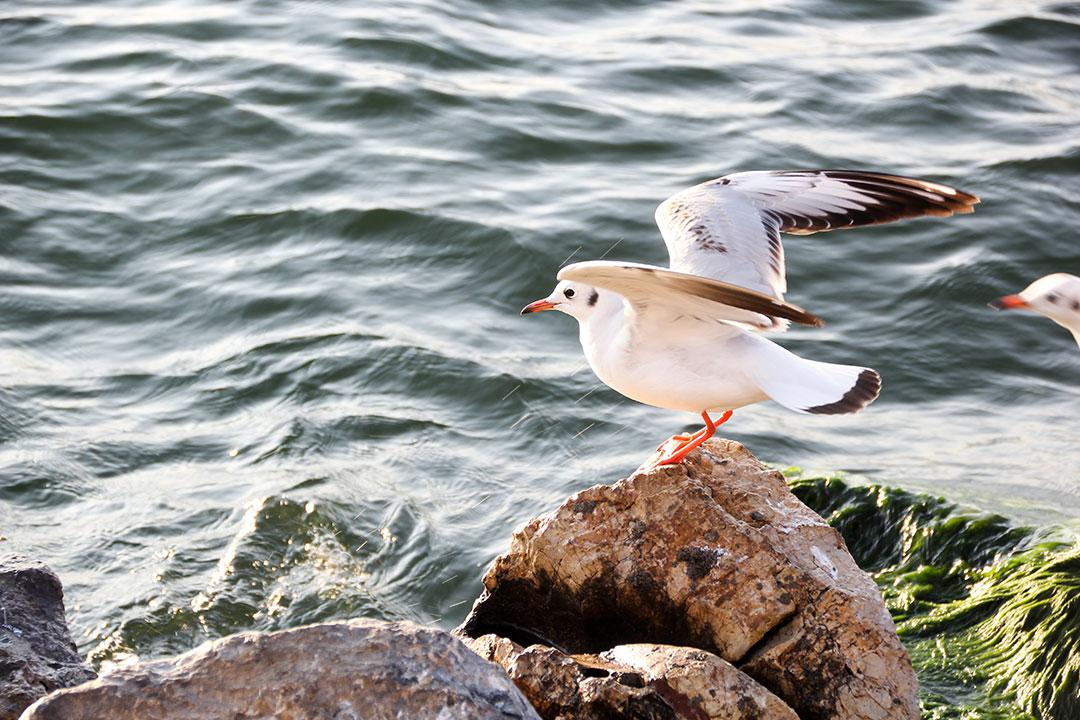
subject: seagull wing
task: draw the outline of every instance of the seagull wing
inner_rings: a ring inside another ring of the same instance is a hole
[[[702,320],[724,321],[764,329],[786,326],[786,320],[813,326],[823,325],[819,318],[803,309],[766,294],[720,281],[644,264],[608,261],[586,261],[565,266],[558,274],[558,280],[572,280],[617,293],[628,303],[639,321],[664,322],[680,317],[695,317]]]
[[[708,277],[749,288],[781,300],[786,290],[784,254],[779,232],[802,234],[885,223],[925,215],[948,216],[972,211],[979,198],[941,184],[882,173],[838,170],[803,170],[795,171],[751,171],[732,174],[683,190],[664,201],[656,210],[656,221],[668,248],[672,270]]]

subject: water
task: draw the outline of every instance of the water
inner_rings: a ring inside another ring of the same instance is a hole
[[[548,315],[520,319],[519,307],[548,293],[560,262],[572,257],[665,261],[652,208],[676,189],[738,169],[855,166],[949,182],[983,197],[975,215],[788,240],[790,299],[827,319],[825,330],[796,329],[779,339],[800,355],[877,367],[885,379],[883,396],[868,412],[853,418],[801,417],[770,404],[740,410],[725,430],[764,459],[937,494],[1036,525],[1080,523],[1080,445],[1077,441],[1080,354],[1066,332],[1039,318],[994,314],[984,303],[1050,271],[1080,272],[1075,229],[1080,204],[1080,5],[1037,2],[619,2],[537,5],[461,2],[6,3],[0,11],[0,549],[26,551],[50,563],[64,578],[76,641],[96,662],[177,652],[220,633],[360,615],[455,625],[479,591],[481,570],[507,543],[512,529],[577,490],[626,475],[664,436],[693,426],[693,418],[636,405],[597,385],[581,356],[572,319]]]

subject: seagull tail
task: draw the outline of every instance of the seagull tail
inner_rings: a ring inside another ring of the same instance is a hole
[[[751,377],[764,393],[779,404],[798,412],[813,414],[852,414],[860,411],[878,397],[881,387],[881,376],[873,369],[855,366],[828,363],[804,359],[763,338],[759,338],[752,350]]]

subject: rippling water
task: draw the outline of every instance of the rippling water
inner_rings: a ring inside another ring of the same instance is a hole
[[[740,410],[725,431],[766,459],[939,494],[1022,520],[1076,526],[1080,515],[1080,444],[1077,439],[1080,355],[1066,332],[1041,319],[993,314],[984,302],[1051,271],[1080,272],[1075,228],[1080,217],[1080,4],[980,1],[626,2],[537,6],[506,2],[190,2],[8,3],[0,8],[0,547],[32,552],[62,573],[78,644],[96,660],[174,652],[221,633],[361,614],[455,625],[479,589],[479,575],[516,526],[578,489],[627,474],[662,439],[694,419],[628,402],[596,382],[580,353],[572,319],[517,316],[520,306],[548,292],[559,264],[571,257],[666,261],[651,210],[672,191],[727,172],[755,168],[852,167],[896,172],[951,183],[984,198],[975,215],[788,240],[790,299],[827,319],[825,330],[793,330],[780,340],[800,355],[878,367],[886,384],[880,401],[855,418],[803,417],[768,404]]]

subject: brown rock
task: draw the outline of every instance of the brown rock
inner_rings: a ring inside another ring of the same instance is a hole
[[[578,709],[581,704],[579,684],[584,678],[577,663],[556,650],[535,644],[508,658],[509,662],[504,666],[511,678],[542,717],[546,718],[558,716]]]
[[[71,638],[66,622],[62,586],[58,577],[44,564],[19,555],[1,555],[0,560],[0,720],[14,720],[33,702],[50,691],[78,684],[96,676],[81,659]]]
[[[90,683],[52,694],[35,703],[22,720],[217,720],[252,718],[283,720],[331,719],[336,720],[461,719],[538,720],[536,713],[505,674],[493,664],[485,662],[449,634],[409,623],[358,620],[330,623],[271,633],[244,632],[211,642],[175,658],[140,663],[115,670]]]
[[[596,486],[571,497],[558,510],[535,519],[514,534],[509,552],[498,558],[484,578],[485,589],[460,631],[473,638],[492,632],[523,643],[540,642],[573,653],[595,653],[629,642],[692,646],[713,652],[754,677],[786,701],[804,720],[918,718],[917,685],[911,665],[873,580],[856,566],[840,535],[790,493],[782,475],[765,467],[737,442],[713,440],[683,464],[636,474],[611,486]]]
[[[794,712],[783,702],[745,674],[711,653],[691,648],[645,644],[619,646],[598,656],[585,654],[569,656],[549,647],[536,645],[524,648],[504,638],[488,635],[468,642],[479,654],[502,665],[544,719],[551,720],[605,720],[616,717],[637,720],[799,720]]]
[[[766,720],[800,720],[794,711],[785,703],[750,677],[719,657],[701,650],[669,646],[645,644],[619,646],[600,655],[605,659],[642,672],[647,685],[663,689],[662,695],[676,708],[691,708],[693,712],[683,710],[687,718]]]

